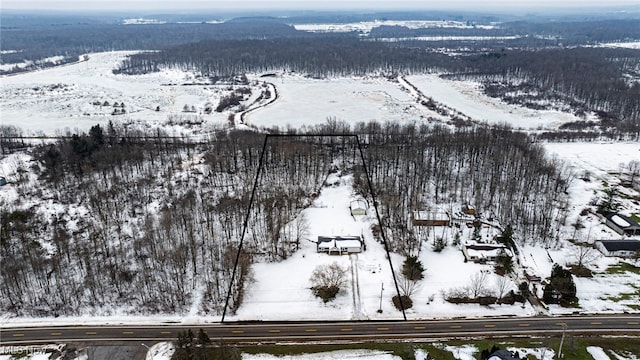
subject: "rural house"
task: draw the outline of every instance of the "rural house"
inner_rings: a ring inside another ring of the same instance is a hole
[[[599,240],[595,242],[595,247],[606,256],[611,257],[632,257],[636,255],[640,250],[640,240]]]
[[[605,216],[605,224],[615,231],[621,235],[627,235],[631,236],[640,235],[640,224],[628,217],[620,214],[611,214]]]
[[[466,244],[462,246],[462,251],[464,255],[466,260],[478,263],[483,263],[488,262],[495,261],[499,254],[504,251],[506,252],[507,250],[505,246],[501,244]]]
[[[431,211],[416,211],[412,212],[412,224],[415,226],[451,226],[451,221],[449,215],[444,211],[440,209],[438,209]]]
[[[334,254],[338,255],[355,253],[359,253],[363,251],[363,242],[361,236],[338,236],[332,237],[322,236],[318,236],[318,240],[316,244],[318,253],[326,253],[330,255]]]

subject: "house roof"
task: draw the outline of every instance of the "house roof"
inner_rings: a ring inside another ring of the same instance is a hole
[[[608,252],[616,251],[635,251],[640,249],[640,240],[599,240],[596,242],[600,242]]]
[[[488,358],[488,360],[520,360],[519,358],[515,357],[512,353],[507,350],[501,349],[503,350],[498,350],[491,354]]]
[[[360,236],[318,236],[318,243],[332,242],[334,240],[342,242],[343,241],[356,241],[361,242],[361,240]]]
[[[637,223],[637,222],[630,218],[624,215],[620,214],[610,214],[612,215],[608,215],[605,217],[622,229],[640,229],[640,224]]]
[[[419,221],[438,220],[449,220],[449,216],[445,211],[438,209],[439,210],[431,211],[414,211],[413,213],[413,217],[414,219]]]
[[[340,240],[336,239],[331,240],[333,241],[327,242],[322,242],[318,244],[318,248],[321,249],[325,249],[346,248],[359,248],[363,245],[362,244],[359,240],[348,240],[342,239]]]
[[[468,244],[470,245],[465,245],[467,249],[482,251],[490,251],[503,249],[507,248],[504,245],[500,244]]]
[[[367,209],[367,203],[366,201],[361,199],[359,199],[351,201],[350,206],[351,209]]]

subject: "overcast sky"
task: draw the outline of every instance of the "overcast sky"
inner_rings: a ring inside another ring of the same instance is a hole
[[[217,0],[206,1],[182,0],[70,0],[0,0],[0,7],[4,9],[39,10],[72,10],[76,11],[95,10],[130,10],[143,11],[208,9],[212,10],[249,9],[290,9],[294,10],[313,9],[411,9],[444,9],[491,10],[526,9],[537,10],[567,8],[583,9],[587,7],[618,6],[628,6],[637,7],[640,11],[640,0],[486,0],[482,1],[464,0],[399,0],[395,1],[357,0],[248,0],[244,1],[232,0],[223,1]]]

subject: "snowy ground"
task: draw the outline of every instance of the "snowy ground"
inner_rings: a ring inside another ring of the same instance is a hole
[[[383,245],[374,240],[370,230],[375,218],[372,207],[368,216],[356,220],[350,215],[349,206],[352,197],[351,176],[341,177],[340,185],[324,188],[312,206],[303,212],[310,223],[309,239],[316,241],[318,236],[331,236],[364,235],[367,250],[357,255],[330,256],[316,251],[315,243],[303,242],[300,250],[290,258],[279,263],[259,263],[253,265],[254,282],[248,288],[243,303],[231,320],[337,320],[402,319],[402,312],[394,308],[391,298],[397,294],[390,267]],[[444,300],[444,293],[452,289],[469,285],[471,277],[480,272],[487,273],[488,287],[493,288],[498,276],[492,273],[493,265],[482,265],[464,261],[463,253],[457,248],[450,246],[440,253],[431,250],[431,243],[426,240],[420,258],[427,270],[413,299],[414,307],[406,311],[408,319],[443,318],[512,315],[534,315],[535,311],[527,304],[484,306],[473,304],[452,304]],[[325,304],[313,295],[309,278],[316,266],[336,262],[347,270],[348,282],[344,290],[335,300]],[[397,254],[391,254],[394,269],[400,269],[404,258]],[[470,229],[464,229],[462,239],[470,237]],[[510,281],[510,288],[516,289],[516,284]],[[443,229],[442,231],[453,232],[452,228]],[[454,266],[457,271],[448,271]],[[383,311],[379,313],[380,305]]]
[[[85,131],[95,124],[105,124],[109,121],[116,123],[134,123],[146,127],[163,126],[172,136],[190,132],[188,128],[194,124],[201,124],[202,130],[213,127],[218,127],[226,123],[228,113],[213,113],[208,115],[203,112],[207,104],[217,105],[220,97],[227,89],[225,85],[205,86],[200,85],[184,86],[180,84],[196,81],[193,75],[185,72],[169,70],[153,74],[136,76],[114,75],[111,71],[131,52],[107,52],[90,54],[88,61],[0,78],[0,106],[2,110],[2,124],[18,126],[24,130],[26,135],[54,135],[59,132],[80,130]],[[112,115],[115,103],[125,103],[126,115]],[[183,112],[185,106],[194,107],[195,112]],[[105,106],[92,104],[98,102],[103,105],[106,100],[110,104]],[[160,111],[155,111],[158,106]]]
[[[53,135],[67,131],[86,130],[97,123],[104,124],[108,122],[132,124],[148,128],[162,127],[173,135],[201,133],[226,124],[229,112],[205,114],[205,107],[212,104],[214,108],[229,86],[225,85],[180,85],[200,81],[191,73],[175,70],[167,70],[152,74],[135,76],[115,75],[111,72],[130,52],[90,53],[88,61],[0,78],[0,103],[3,125],[17,125],[28,135]],[[312,79],[296,75],[286,74],[269,80],[276,86],[279,97],[276,102],[246,115],[246,124],[258,126],[302,127],[325,123],[327,118],[332,117],[352,123],[375,120],[400,122],[425,121],[429,118],[444,120],[441,116],[418,104],[415,97],[399,83],[382,77],[345,77],[325,79]],[[556,128],[563,123],[580,120],[573,115],[556,111],[538,111],[507,104],[484,95],[478,83],[446,80],[434,75],[413,75],[406,78],[427,96],[478,121],[493,123],[507,123],[521,129]],[[126,115],[112,115],[114,102],[126,104]],[[195,112],[184,112],[184,105],[195,108]],[[254,84],[254,98],[260,92]],[[252,75],[253,80],[262,80],[256,75]],[[93,105],[106,102],[109,106]]]
[[[257,126],[276,126],[285,127],[289,125],[295,128],[326,123],[327,118],[334,117],[352,124],[375,120],[380,122],[389,121],[397,121],[402,122],[418,120],[426,114],[415,102],[409,93],[402,90],[398,84],[379,77],[351,78],[310,79],[298,76],[286,75],[273,81],[278,91],[279,99],[273,104],[250,114],[247,118],[247,123]]]
[[[549,110],[535,110],[508,104],[498,99],[487,96],[483,93],[479,83],[470,81],[456,81],[443,79],[435,75],[413,75],[405,77],[425,95],[432,98],[436,101],[444,104],[451,108],[455,109],[477,121],[486,122],[492,124],[508,124],[517,129],[552,129],[557,128],[564,123],[582,120],[574,115],[562,112]]]
[[[347,32],[356,31],[364,35],[368,35],[372,29],[382,26],[400,26],[412,29],[429,28],[477,28],[490,29],[495,28],[495,25],[470,25],[465,22],[457,21],[452,21],[438,20],[434,21],[424,20],[406,20],[402,21],[384,20],[376,20],[372,21],[366,21],[351,23],[331,23],[293,24],[296,30],[312,32]]]
[[[326,254],[316,252],[316,245],[310,241],[302,242],[300,250],[288,259],[279,263],[258,263],[253,265],[254,283],[250,285],[243,302],[235,317],[229,320],[312,320],[377,319],[381,318],[402,319],[402,313],[394,309],[390,299],[395,293],[392,276],[383,246],[374,240],[370,230],[372,218],[366,217],[356,220],[350,215],[349,204],[352,197],[351,177],[343,177],[339,186],[325,188],[311,207],[302,212],[310,224],[309,240],[316,241],[318,236],[333,236],[364,235],[367,251],[357,255],[330,256]],[[315,266],[337,262],[347,271],[348,281],[344,291],[333,301],[326,304],[312,294],[310,278]],[[384,283],[382,314],[377,314],[380,304],[380,291]]]
[[[583,143],[547,143],[543,145],[550,155],[568,163],[576,175],[570,190],[570,214],[562,238],[575,238],[581,242],[592,243],[596,240],[609,239],[619,239],[624,238],[608,227],[594,213],[582,217],[580,213],[594,197],[601,196],[605,186],[615,186],[620,184],[620,173],[630,161],[640,159],[640,143],[603,142]],[[594,249],[589,267],[596,272],[593,278],[575,278],[580,304],[580,312],[606,312],[639,311],[630,307],[640,302],[640,297],[636,295],[627,300],[611,301],[622,294],[638,293],[632,284],[640,284],[640,275],[628,273],[614,275],[602,274],[608,266],[617,264],[621,259],[605,257]],[[538,270],[538,273],[549,273],[552,265],[544,249],[526,249],[530,256],[529,265]],[[566,242],[563,247],[558,249],[549,249],[549,253],[553,261],[563,265],[575,263],[576,246]],[[640,213],[640,204],[631,198],[640,196],[636,190],[617,187],[631,197],[627,199],[620,198],[621,206],[620,212],[628,215]],[[551,312],[556,313],[565,313],[573,310],[551,306]],[[578,218],[585,227],[577,231],[569,225],[575,223]]]
[[[371,350],[339,350],[335,351],[311,354],[278,356],[267,354],[242,354],[242,359],[245,360],[398,360],[401,358],[383,351]]]
[[[90,54],[90,60],[77,64],[0,78],[2,125],[17,125],[29,134],[53,134],[66,128],[86,130],[91,126],[111,120],[162,127],[177,134],[186,131],[196,133],[226,123],[227,113],[205,115],[201,111],[207,103],[215,104],[226,89],[212,86],[180,86],[179,83],[194,81],[193,75],[179,71],[169,71],[141,76],[112,75],[111,71],[127,52]],[[326,188],[311,208],[303,211],[311,223],[310,239],[314,240],[320,235],[364,235],[368,250],[357,256],[330,256],[315,253],[315,243],[304,242],[300,251],[280,264],[254,264],[255,282],[248,287],[244,303],[234,318],[251,320],[332,319],[398,319],[403,315],[393,307],[390,299],[396,292],[384,248],[374,240],[369,229],[376,216],[353,219],[349,213],[350,178],[344,177],[339,186]],[[353,124],[360,121],[414,121],[438,116],[416,103],[414,95],[398,83],[379,77],[315,80],[292,75],[284,75],[270,80],[276,86],[279,97],[274,103],[246,115],[248,125],[262,126],[301,127],[325,123],[328,117],[335,117]],[[464,262],[460,250],[450,246],[440,253],[433,252],[427,240],[419,257],[427,269],[420,288],[414,296],[414,308],[407,310],[410,319],[468,316],[507,315],[532,315],[537,312],[528,305],[499,306],[456,305],[445,302],[442,294],[450,289],[467,286],[472,275],[485,271],[488,275],[488,286],[492,288],[497,276],[491,272],[491,266]],[[476,83],[444,80],[434,75],[416,75],[406,77],[424,94],[475,119],[496,123],[506,122],[525,129],[552,128],[576,119],[573,115],[551,111],[535,111],[506,104],[483,95]],[[570,164],[578,177],[588,170],[590,181],[576,178],[571,189],[569,224],[576,220],[580,212],[602,188],[604,182],[617,184],[620,165],[640,158],[640,145],[636,143],[549,143],[544,145],[549,153]],[[580,312],[630,311],[628,305],[639,299],[617,303],[606,300],[631,290],[628,284],[640,284],[638,276],[629,273],[617,276],[597,275],[591,279],[577,279]],[[311,295],[309,278],[315,266],[335,261],[348,270],[349,284],[335,301],[325,304]],[[520,261],[534,273],[544,278],[549,276],[554,261],[564,265],[573,261],[576,246],[563,241],[561,247],[549,249],[524,247]],[[56,324],[144,323],[172,322],[199,323],[220,320],[217,318],[163,316],[139,318],[115,315],[107,318],[83,318],[49,319]],[[602,224],[596,216],[590,215],[582,218],[586,227],[574,233],[568,224],[561,235],[561,239],[576,238],[590,242],[596,239],[616,239],[620,236]],[[112,106],[93,106],[94,101],[125,102],[128,115],[111,116]],[[0,160],[2,175],[17,173],[18,157],[6,157]],[[202,118],[204,123],[193,127],[171,124],[171,117]],[[597,256],[591,266],[600,273],[619,260]],[[623,209],[630,213],[640,213],[640,204],[626,201]],[[12,319],[11,324],[41,323],[47,319]],[[403,260],[399,255],[391,254],[394,269],[399,269]],[[182,113],[184,105],[196,107],[196,114]],[[551,314],[577,310],[550,307]],[[469,239],[469,230],[462,228],[462,241]],[[6,196],[11,197],[11,186],[0,189]],[[455,229],[446,229],[450,240]]]

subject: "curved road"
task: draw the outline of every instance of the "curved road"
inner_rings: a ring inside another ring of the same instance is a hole
[[[124,325],[5,328],[0,330],[0,345],[78,342],[89,344],[108,344],[145,341],[150,342],[175,340],[179,332],[191,329],[195,332],[202,327],[212,339],[222,339],[231,343],[262,341],[311,341],[407,338],[413,339],[447,337],[479,337],[525,335],[541,335],[560,334],[565,330],[573,334],[613,334],[629,336],[640,336],[640,315],[612,315],[610,316],[577,316],[521,318],[492,318],[451,320],[360,322],[262,323],[240,323],[181,325],[162,325],[146,326]]]

